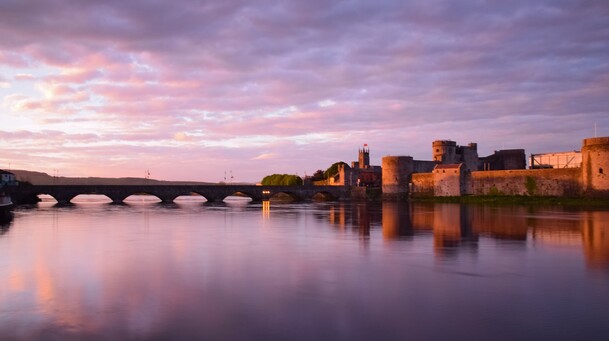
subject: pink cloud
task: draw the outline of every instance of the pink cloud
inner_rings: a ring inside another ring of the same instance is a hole
[[[110,170],[94,168],[97,160],[84,154],[88,150],[110,159],[127,172],[140,173],[125,160],[136,159],[159,165],[159,174],[171,177],[170,164],[188,164],[180,169],[180,176],[206,177],[193,163],[219,159],[210,175],[229,167],[246,169],[247,179],[256,181],[269,170],[258,167],[282,168],[282,172],[301,170],[313,160],[320,160],[313,168],[325,168],[333,159],[352,158],[352,150],[365,140],[380,153],[427,155],[431,137],[474,140],[493,149],[503,141],[521,141],[524,148],[572,147],[565,140],[577,141],[590,132],[594,123],[606,130],[609,85],[607,20],[609,9],[604,3],[591,1],[484,3],[464,1],[405,2],[401,1],[355,2],[299,1],[277,3],[255,0],[206,3],[187,1],[179,6],[166,2],[153,3],[92,1],[18,2],[5,4],[0,14],[0,65],[4,83],[11,82],[11,88],[0,88],[0,99],[8,117],[30,120],[33,131],[62,130],[65,136],[6,136],[2,145],[40,145],[56,160],[61,157],[66,167],[76,170],[94,169],[96,175]],[[32,148],[10,156],[25,161],[43,157]],[[67,138],[75,132],[94,133],[96,143]],[[574,121],[570,137],[563,126],[549,123]],[[543,125],[549,133],[541,135],[527,125]],[[298,149],[297,159],[284,151]],[[318,105],[331,98],[332,106]],[[45,139],[58,139],[44,145]],[[258,158],[273,154],[276,158]]]
[[[19,81],[26,81],[35,80],[36,78],[35,76],[31,74],[21,73],[14,76],[14,80]]]

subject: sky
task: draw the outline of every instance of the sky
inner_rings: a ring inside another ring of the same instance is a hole
[[[407,155],[430,161],[432,140],[451,139],[462,145],[477,141],[480,157],[500,149],[523,148],[528,153],[580,150],[583,137],[609,136],[609,2],[581,0],[491,1],[465,0],[361,0],[342,1],[320,0],[127,1],[121,0],[0,0],[0,168],[35,170],[65,176],[144,177],[149,169],[151,178],[167,180],[231,181],[255,182],[272,173],[308,175],[337,161],[356,161],[359,147],[368,144],[372,164],[380,165],[384,155]]]

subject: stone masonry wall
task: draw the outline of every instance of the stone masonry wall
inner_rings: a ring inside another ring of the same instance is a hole
[[[546,169],[524,170],[482,171],[471,172],[468,179],[462,184],[466,185],[464,189],[465,194],[482,195],[522,195],[545,196],[565,196],[572,197],[581,196],[583,192],[580,168],[571,168],[567,169]],[[412,195],[416,197],[439,195],[434,193],[434,173],[414,173],[412,177]]]
[[[547,196],[568,196],[573,197],[582,195],[581,174],[581,168],[570,168],[568,169],[546,169],[522,170],[480,171],[471,173],[471,177],[466,193],[476,195],[524,195]]]
[[[434,168],[438,163],[439,162],[433,161],[428,161],[414,160],[413,163],[413,172],[416,173],[428,173],[432,172]]]
[[[434,196],[434,173],[413,173],[412,176],[412,196]]]
[[[462,194],[464,187],[463,185],[462,170],[465,165],[461,164],[457,167],[437,169],[433,171],[434,177],[434,196],[459,196]]]

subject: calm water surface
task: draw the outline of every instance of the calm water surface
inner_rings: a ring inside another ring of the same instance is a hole
[[[45,201],[34,207],[16,209],[13,218],[0,220],[0,339],[87,339],[330,340],[605,340],[609,332],[609,210],[566,209],[561,207],[469,206],[455,204],[345,203],[251,204],[237,198],[216,206],[185,199],[169,206],[133,196],[127,205],[112,205],[91,196],[81,196],[73,206],[59,207]]]

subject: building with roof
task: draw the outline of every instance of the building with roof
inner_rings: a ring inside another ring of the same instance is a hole
[[[17,185],[18,184],[16,178],[15,174],[7,171],[3,170],[0,169],[0,187]]]
[[[581,151],[569,151],[565,152],[546,153],[532,154],[530,156],[530,168],[533,169],[560,168],[577,168],[581,167],[582,161],[582,155]]]

